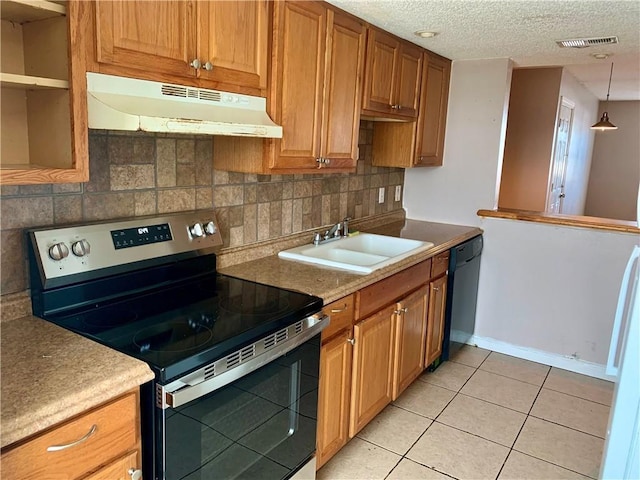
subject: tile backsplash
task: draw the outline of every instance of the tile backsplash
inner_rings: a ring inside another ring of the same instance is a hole
[[[202,209],[216,208],[225,246],[238,246],[275,238],[334,223],[347,216],[357,219],[402,209],[402,201],[394,201],[394,186],[404,184],[404,169],[371,167],[372,122],[362,121],[360,129],[360,157],[355,174],[275,175],[245,174],[215,170],[211,137],[94,130],[89,131],[90,181],[86,183],[22,186],[4,186],[1,190],[1,238],[0,293],[5,294],[23,291],[28,288],[26,257],[23,229],[30,227],[56,225]],[[378,187],[386,188],[385,203],[378,203]]]

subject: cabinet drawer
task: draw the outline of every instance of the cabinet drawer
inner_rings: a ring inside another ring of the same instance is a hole
[[[431,278],[435,278],[447,272],[448,268],[449,260],[449,251],[436,255],[433,259],[431,270]]]
[[[76,479],[126,453],[138,449],[139,437],[138,397],[136,392],[131,392],[110,403],[82,415],[46,433],[40,435],[25,443],[3,453],[2,458],[2,469],[3,477],[23,480],[52,478],[61,479]],[[87,439],[72,446],[54,451],[47,451],[49,447],[68,445],[83,438]],[[88,435],[94,426],[93,434]]]
[[[358,300],[357,318],[362,319],[373,313],[397,299],[407,294],[421,285],[428,283],[430,276],[432,259],[428,259],[420,263],[365,288],[357,292]]]
[[[322,331],[322,339],[323,341],[332,337],[333,335],[346,328],[350,328],[352,325],[354,314],[355,295],[353,294],[327,305],[323,308],[323,312],[331,317],[330,324]]]
[[[141,462],[137,451],[133,451],[107,465],[98,471],[87,477],[83,480],[129,480],[133,477],[128,473],[130,469],[136,470],[140,469]]]

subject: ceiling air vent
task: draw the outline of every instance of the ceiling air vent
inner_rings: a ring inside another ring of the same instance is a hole
[[[585,48],[591,46],[618,44],[618,40],[617,36],[610,36],[608,37],[595,37],[587,38],[571,39],[556,41],[559,46],[565,48]]]

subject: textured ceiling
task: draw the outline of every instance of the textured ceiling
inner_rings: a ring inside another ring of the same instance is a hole
[[[640,0],[501,0],[327,0],[332,4],[390,32],[453,60],[510,57],[517,67],[532,66],[565,66],[588,89],[597,97],[603,100],[606,96],[610,65],[614,61],[614,70],[610,100],[640,100]],[[555,40],[603,36],[618,36],[618,45],[594,46],[581,49],[561,48],[556,45]],[[412,32],[426,30],[437,32],[435,37],[428,39],[417,38]],[[591,53],[607,53],[613,55],[605,60],[593,59]]]

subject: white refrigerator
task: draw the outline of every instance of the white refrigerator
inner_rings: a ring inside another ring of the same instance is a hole
[[[614,376],[616,382],[599,478],[632,480],[640,479],[640,279],[640,239],[632,251],[623,275],[615,318],[607,366],[607,374]],[[640,219],[640,191],[638,201],[638,219]]]

